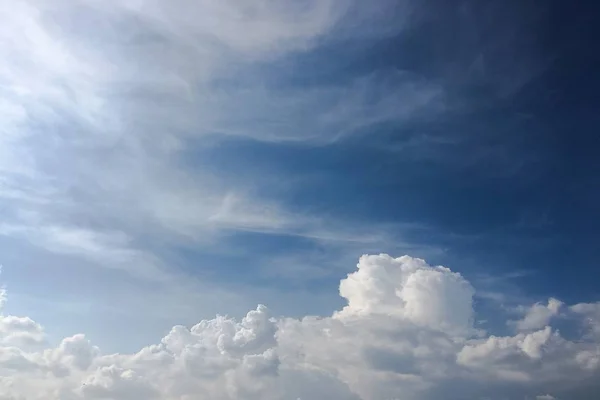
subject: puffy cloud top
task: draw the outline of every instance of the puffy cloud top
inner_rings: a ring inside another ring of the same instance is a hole
[[[342,317],[354,314],[383,314],[404,319],[420,326],[438,330],[467,331],[471,329],[473,313],[472,300],[474,289],[461,275],[441,266],[431,267],[424,260],[407,256],[393,258],[385,254],[374,256],[362,256],[357,266],[359,270],[352,273],[340,283],[340,295],[348,300],[348,305],[338,315]]]

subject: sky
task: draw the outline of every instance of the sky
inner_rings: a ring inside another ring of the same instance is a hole
[[[598,287],[600,177],[598,96],[597,7],[592,2],[435,0],[171,0],[0,0],[0,367],[0,400],[319,400],[541,400],[588,399],[600,389],[600,294]]]

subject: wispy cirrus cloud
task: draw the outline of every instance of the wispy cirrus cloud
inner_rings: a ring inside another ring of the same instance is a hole
[[[203,239],[225,230],[240,230],[345,239],[339,232],[323,231],[321,217],[295,213],[275,199],[260,196],[260,179],[236,188],[218,175],[186,170],[178,163],[179,151],[192,145],[188,139],[224,135],[273,142],[325,143],[373,124],[391,120],[409,119],[440,99],[440,89],[419,78],[399,72],[359,77],[348,84],[301,89],[278,90],[261,84],[255,73],[246,73],[256,65],[295,52],[304,52],[338,34],[349,36],[347,15],[354,15],[356,24],[366,24],[380,12],[352,1],[309,2],[298,5],[287,2],[227,3],[181,1],[166,8],[162,2],[25,2],[5,8],[7,22],[0,32],[0,52],[4,61],[0,73],[3,102],[0,109],[5,120],[0,170],[4,208],[9,224],[3,234],[38,235],[59,231],[72,236],[84,231],[99,230],[86,236],[91,240],[99,239],[102,231],[111,230],[131,236],[154,233]],[[378,7],[395,7],[390,3],[381,3]],[[392,30],[381,28],[381,34],[389,34]]]

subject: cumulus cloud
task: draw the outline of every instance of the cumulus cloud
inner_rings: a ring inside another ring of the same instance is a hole
[[[192,400],[199,399],[357,399],[371,400],[404,399],[461,399],[465,398],[510,399],[589,398],[591,391],[581,392],[599,374],[600,364],[590,361],[599,354],[600,339],[586,333],[576,339],[567,339],[545,319],[548,325],[527,324],[527,331],[511,336],[499,336],[473,328],[478,317],[473,308],[474,289],[462,275],[440,266],[431,266],[423,260],[405,256],[397,258],[382,254],[361,256],[356,270],[340,281],[340,294],[348,304],[330,316],[307,316],[300,319],[272,316],[266,306],[260,305],[239,321],[222,315],[190,327],[176,326],[161,340],[132,354],[105,354],[81,334],[66,338],[56,346],[31,347],[31,342],[6,341],[11,335],[26,333],[39,340],[44,330],[30,319],[6,315],[0,316],[0,390],[5,397],[19,399],[111,399],[115,400],[154,399]],[[583,315],[590,331],[598,323],[597,315],[590,311],[594,304],[573,305],[574,315]],[[555,309],[559,303],[551,298],[548,307]],[[579,391],[571,393],[575,385]]]
[[[595,335],[600,338],[600,303],[580,303],[570,307],[570,310],[577,315],[584,318],[584,324],[588,326],[591,330],[591,334]]]
[[[337,316],[341,318],[355,314],[372,314],[395,315],[420,326],[466,332],[472,327],[472,306],[473,288],[462,276],[443,267],[430,268],[423,260],[405,256],[395,259],[385,255],[379,256],[364,256],[358,264],[358,271],[351,274],[340,285],[340,295],[348,300],[348,305]]]
[[[538,329],[544,327],[550,322],[551,318],[558,315],[563,303],[557,299],[551,298],[547,301],[547,305],[537,303],[525,310],[524,317],[518,321],[510,321],[519,331],[525,331]]]

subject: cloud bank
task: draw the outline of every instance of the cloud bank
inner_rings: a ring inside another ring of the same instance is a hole
[[[105,354],[82,334],[64,338],[55,348],[46,342],[43,327],[26,317],[0,316],[0,392],[5,400],[102,399],[123,400],[152,399],[170,400],[221,399],[346,399],[382,400],[397,399],[587,399],[594,389],[592,383],[600,371],[600,303],[565,306],[551,298],[547,307],[537,304],[521,308],[523,320],[506,322],[516,328],[512,335],[498,336],[478,328],[473,299],[475,288],[459,274],[441,266],[430,266],[424,260],[405,256],[397,258],[382,254],[361,256],[356,270],[340,281],[339,293],[347,302],[345,307],[326,317],[308,316],[300,319],[271,316],[266,306],[260,305],[239,321],[221,315],[190,327],[176,326],[163,338],[133,354]],[[556,319],[568,320],[573,332],[567,338],[553,325]],[[0,305],[6,300],[3,293]]]

